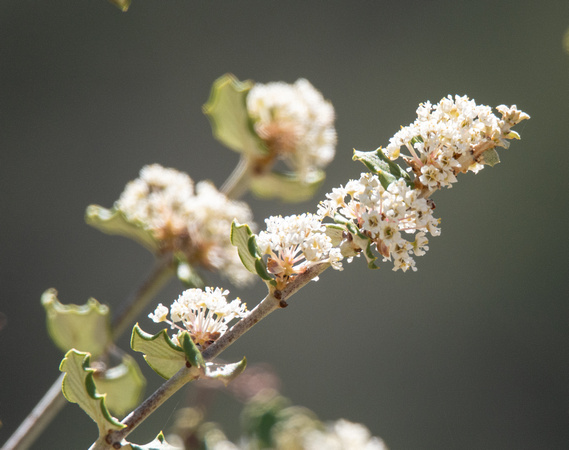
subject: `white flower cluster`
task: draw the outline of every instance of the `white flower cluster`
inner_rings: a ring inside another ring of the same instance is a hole
[[[403,156],[413,170],[419,182],[427,189],[431,191],[445,186],[449,187],[457,181],[456,176],[459,172],[465,172],[469,170],[476,172],[483,168],[484,160],[484,152],[495,147],[509,148],[508,139],[519,139],[519,135],[510,128],[523,120],[528,119],[529,115],[517,109],[515,105],[508,107],[501,105],[496,108],[503,117],[498,118],[489,106],[478,105],[466,96],[455,96],[454,100],[450,95],[434,106],[429,102],[420,105],[417,111],[417,118],[411,125],[404,127],[393,136],[384,151],[392,159],[399,157],[401,147],[405,147],[410,154]]]
[[[229,291],[218,288],[205,287],[205,291],[200,289],[189,289],[185,291],[174,301],[169,309],[160,303],[156,310],[148,316],[156,323],[165,322],[170,324],[172,328],[176,328],[180,331],[173,336],[173,341],[178,345],[178,333],[187,330],[196,344],[202,351],[227,331],[229,322],[236,318],[244,318],[248,313],[245,305],[238,298],[228,303],[226,297]],[[175,324],[177,322],[182,322],[183,328]],[[167,319],[169,313],[171,320]]]
[[[314,170],[325,167],[333,159],[337,140],[334,125],[335,112],[332,104],[324,99],[321,93],[313,87],[311,83],[304,79],[299,79],[293,85],[282,82],[276,82],[265,84],[256,84],[249,92],[247,98],[247,106],[249,114],[253,121],[255,131],[265,143],[272,156],[283,160],[303,181]]]
[[[371,435],[370,431],[364,425],[341,419],[327,424],[321,428],[314,422],[302,415],[302,408],[296,408],[296,414],[291,415],[290,420],[276,425],[271,437],[274,442],[274,448],[281,450],[287,449],[306,450],[387,450],[387,447],[382,439]],[[214,450],[249,450],[258,448],[258,444],[245,438],[237,445],[228,440],[221,430],[214,428],[206,430],[207,448]]]
[[[380,439],[371,435],[370,431],[362,424],[350,422],[344,419],[340,419],[335,422],[328,424],[325,430],[314,429],[304,436],[304,445],[301,447],[305,450],[318,450],[322,449],[333,450],[387,450],[385,443]]]
[[[364,172],[358,180],[350,180],[345,187],[336,188],[330,193],[326,194],[327,200],[320,203],[318,212],[320,216],[333,218],[338,214],[354,223],[362,233],[369,237],[375,244],[377,251],[384,257],[384,261],[393,259],[394,265],[393,270],[417,270],[412,255],[421,256],[429,249],[425,231],[436,237],[441,232],[437,226],[439,221],[433,217],[431,203],[427,200],[419,197],[420,191],[409,187],[403,179],[393,182],[385,190],[376,175]],[[401,233],[416,234],[413,242],[406,240]]]
[[[308,213],[284,217],[280,216],[272,216],[265,220],[267,226],[265,231],[260,232],[256,240],[262,254],[269,255],[267,265],[268,271],[276,276],[278,282],[285,283],[292,276],[302,273],[310,266],[318,263],[329,262],[337,271],[342,269],[341,261],[343,257],[339,249],[333,246],[330,237],[325,234],[326,227],[322,223],[319,216]]]
[[[210,182],[204,181],[194,184],[189,175],[156,164],[143,167],[137,180],[129,182],[115,205],[130,222],[140,225],[151,231],[163,251],[182,251],[191,265],[200,266],[208,270],[218,270],[238,286],[249,282],[253,277],[243,266],[238,256],[236,248],[231,245],[229,238],[231,223],[235,219],[243,223],[252,223],[252,214],[247,204],[230,200],[216,189]]]

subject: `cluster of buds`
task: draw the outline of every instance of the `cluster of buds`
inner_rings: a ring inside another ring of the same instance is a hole
[[[246,203],[231,200],[221,193],[208,180],[195,184],[187,174],[155,164],[143,167],[138,178],[129,182],[115,205],[116,209],[123,213],[127,220],[151,232],[153,237],[158,243],[160,252],[180,252],[191,266],[218,271],[228,277],[234,284],[242,285],[251,280],[251,274],[243,268],[236,250],[230,243],[229,233],[233,219],[246,222],[252,220],[252,212]]]
[[[178,331],[172,338],[173,342],[178,345],[178,333],[187,331],[198,348],[202,351],[217,340],[228,328],[228,323],[237,318],[244,318],[248,313],[245,305],[238,298],[228,303],[226,297],[230,291],[219,288],[206,287],[205,290],[199,289],[189,289],[183,292],[172,304],[169,309],[160,303],[156,310],[148,316],[156,323],[165,322]]]
[[[442,187],[449,187],[457,180],[456,175],[461,172],[472,171],[476,173],[486,164],[493,165],[499,161],[497,154],[492,150],[496,147],[509,148],[509,139],[520,139],[519,134],[510,128],[525,119],[529,119],[529,115],[517,109],[515,105],[508,107],[502,104],[496,108],[502,117],[496,117],[489,106],[478,105],[466,96],[455,96],[454,100],[450,95],[434,105],[427,101],[417,108],[417,119],[410,125],[402,128],[390,140],[389,144],[384,151],[393,161],[400,156],[401,148],[407,148],[409,155],[401,155],[415,175],[415,186],[424,191],[424,197]]]

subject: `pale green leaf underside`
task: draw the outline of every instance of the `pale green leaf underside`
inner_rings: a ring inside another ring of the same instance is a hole
[[[130,355],[124,354],[120,365],[109,369],[104,372],[94,374],[94,379],[98,392],[106,394],[106,404],[109,410],[118,415],[122,416],[136,407],[139,403],[144,392],[146,381],[136,361]]]
[[[234,220],[231,227],[230,238],[231,243],[237,248],[240,259],[246,269],[252,273],[256,273],[255,265],[255,261],[258,257],[257,253],[252,253],[252,250],[249,245],[250,238],[254,236],[248,224],[238,224],[238,222]]]
[[[107,306],[99,304],[95,299],[91,298],[83,305],[64,305],[59,302],[56,289],[48,289],[42,294],[41,301],[46,313],[48,333],[56,345],[65,352],[73,348],[89,353],[95,357],[101,354],[112,340],[110,326],[109,310]]]
[[[336,224],[326,224],[326,230],[325,232],[328,237],[330,237],[332,245],[336,247],[340,245],[343,239],[343,236],[346,229],[345,226],[340,225]]]
[[[62,385],[62,391],[67,400],[73,403],[77,403],[96,423],[99,429],[99,436],[105,436],[111,430],[119,430],[126,427],[115,418],[111,416],[105,404],[105,395],[98,394],[93,378],[94,369],[90,368],[90,355],[73,349],[66,354],[60,365],[60,371],[65,372],[65,374]]]
[[[233,74],[226,74],[214,81],[208,101],[202,108],[209,119],[214,137],[230,148],[240,153],[257,156],[266,155],[267,151],[259,138],[253,129],[246,107],[246,98],[249,91],[253,86],[253,82],[249,81],[240,82]]]
[[[221,381],[226,385],[231,381],[241,374],[245,370],[247,362],[245,357],[239,363],[222,364],[206,363],[205,372],[205,377],[212,379],[217,379]]]
[[[498,152],[493,148],[488,150],[481,154],[483,163],[492,167],[501,162],[500,161],[500,160]]]
[[[230,238],[231,243],[237,247],[238,253],[241,261],[247,270],[260,276],[263,280],[272,281],[273,279],[266,270],[265,264],[260,257],[254,235],[247,224],[238,224],[238,222],[234,220],[231,227]]]
[[[134,240],[141,244],[153,253],[157,253],[159,249],[158,242],[154,238],[151,231],[146,229],[140,224],[135,224],[128,220],[122,212],[114,208],[109,209],[96,205],[89,205],[86,211],[85,220],[87,224],[107,234],[124,236]]]
[[[145,359],[148,364],[154,371],[165,379],[169,379],[185,365],[187,360],[192,365],[199,368],[205,364],[200,352],[195,346],[187,332],[182,334],[180,339],[182,347],[176,345],[169,337],[166,328],[154,335],[149,334],[145,332],[136,324],[133,329],[131,340],[131,348],[136,351],[143,353]]]
[[[286,173],[272,172],[256,176],[252,178],[250,188],[253,193],[259,197],[267,199],[272,198],[278,198],[287,202],[300,202],[308,200],[313,197],[325,178],[325,172],[319,170],[313,172],[309,175],[307,180],[302,180],[293,174]]]

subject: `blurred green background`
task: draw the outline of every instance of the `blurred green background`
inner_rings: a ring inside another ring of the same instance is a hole
[[[39,299],[45,288],[56,287],[63,303],[82,303],[91,296],[114,307],[137,285],[153,264],[151,255],[128,239],[107,236],[83,224],[84,209],[93,202],[109,207],[144,164],[156,162],[188,172],[195,179],[210,179],[219,187],[237,162],[237,156],[215,141],[201,108],[215,79],[226,72],[261,82],[307,78],[336,106],[338,139],[337,155],[317,199],[298,206],[250,199],[258,222],[269,215],[315,211],[317,200],[334,187],[358,176],[365,166],[351,161],[352,149],[371,150],[383,144],[402,126],[414,120],[417,103],[453,94],[468,95],[484,105],[515,104],[533,117],[517,128],[523,139],[501,152],[502,164],[461,178],[455,188],[436,194],[437,216],[442,218],[442,235],[431,240],[428,255],[417,259],[418,273],[392,272],[388,263],[379,271],[368,271],[363,260],[356,260],[342,272],[326,273],[291,300],[290,307],[269,317],[223,355],[229,361],[246,355],[250,363],[269,362],[283,379],[283,393],[328,421],[342,417],[363,423],[393,449],[569,449],[569,287],[567,223],[569,56],[563,49],[563,37],[569,27],[569,1],[363,1],[359,2],[134,0],[127,14],[103,0],[3,0],[0,4],[0,288],[0,382],[0,442],[4,442],[56,378],[62,355],[48,340]],[[96,437],[96,426],[74,405],[68,405],[33,449],[86,449]],[[183,394],[169,401],[133,439],[143,443],[172,424],[174,411],[185,404]],[[232,437],[238,425],[238,404],[223,395],[217,399],[212,417],[222,422]],[[211,283],[228,287],[252,307],[265,291],[262,286],[240,291],[212,276]],[[156,300],[169,304],[183,288],[175,281]],[[161,380],[147,371],[151,391]],[[142,316],[141,326],[150,331],[158,329]]]

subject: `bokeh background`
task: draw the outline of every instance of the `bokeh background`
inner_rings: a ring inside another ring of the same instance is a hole
[[[250,199],[258,223],[268,215],[315,211],[317,200],[333,187],[359,176],[364,167],[351,160],[352,149],[371,150],[386,144],[395,131],[414,120],[417,103],[464,93],[486,105],[515,104],[533,117],[517,128],[523,139],[501,152],[502,164],[462,178],[455,187],[434,196],[442,223],[442,236],[431,240],[431,250],[417,261],[418,273],[392,272],[388,264],[378,271],[369,271],[360,259],[340,273],[326,273],[291,300],[290,307],[269,317],[224,354],[227,361],[247,356],[249,363],[269,362],[281,376],[284,394],[328,421],[342,417],[363,423],[393,449],[568,449],[569,445],[569,288],[567,222],[569,57],[562,40],[569,26],[569,1],[383,1],[363,2],[134,0],[129,12],[123,13],[104,0],[3,0],[0,4],[0,321],[0,442],[4,442],[56,378],[62,354],[49,342],[39,299],[45,288],[56,287],[63,303],[82,303],[91,296],[114,307],[136,287],[152,266],[152,255],[126,238],[106,236],[83,223],[85,206],[94,203],[109,207],[143,165],[156,162],[188,172],[194,179],[210,179],[219,187],[237,162],[237,156],[214,140],[202,107],[213,81],[226,72],[261,82],[307,78],[336,106],[339,143],[324,186],[315,201],[294,205]],[[74,405],[68,405],[33,449],[86,449],[96,437],[96,426]],[[185,404],[183,394],[169,401],[134,438],[142,444],[171,426],[175,412]],[[221,393],[211,414],[234,437],[240,405]],[[240,291],[222,282],[252,307],[265,291],[262,285]],[[170,303],[183,287],[173,281],[155,301]],[[161,380],[147,370],[150,392]],[[157,329],[147,318],[140,318],[142,328]]]

